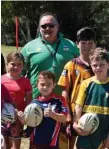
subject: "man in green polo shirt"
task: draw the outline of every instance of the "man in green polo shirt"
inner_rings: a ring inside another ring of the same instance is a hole
[[[57,83],[62,71],[65,64],[74,57],[78,57],[79,55],[79,51],[74,42],[63,37],[64,36],[60,33],[59,32],[59,25],[57,19],[57,18],[54,14],[50,13],[46,13],[42,15],[39,20],[39,26],[38,31],[39,29],[39,34],[37,38],[36,39],[31,41],[24,46],[21,51],[25,58],[25,61],[26,65],[23,73],[30,79],[33,89],[33,98],[36,98],[39,94],[37,87],[36,88],[37,77],[40,71],[49,70],[53,72],[55,74],[56,78],[56,81]],[[58,93],[56,94],[61,94],[61,89],[60,87],[56,85],[54,92]]]

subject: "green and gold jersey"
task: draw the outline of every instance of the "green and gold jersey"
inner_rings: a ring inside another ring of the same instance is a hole
[[[79,136],[77,142],[77,146],[81,148],[88,149],[99,149],[102,145],[103,142],[106,138],[109,132],[109,77],[106,82],[101,82],[95,79],[95,76],[94,76],[82,82],[76,102],[77,105],[81,105],[83,108],[83,113],[95,113],[98,115],[99,119],[99,126],[97,130],[93,133],[90,135],[86,137],[82,136]]]
[[[92,77],[88,79],[84,81],[83,81],[80,87],[79,93],[77,99],[76,104],[83,106],[83,112],[88,112],[100,114],[109,115],[109,77],[106,82],[101,82],[95,79],[95,77]]]

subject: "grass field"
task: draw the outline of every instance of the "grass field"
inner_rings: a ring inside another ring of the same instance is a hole
[[[17,51],[16,47],[14,46],[9,46],[1,45],[1,52],[2,52],[4,56],[13,51]],[[21,47],[19,47],[18,50],[19,52],[21,49]]]

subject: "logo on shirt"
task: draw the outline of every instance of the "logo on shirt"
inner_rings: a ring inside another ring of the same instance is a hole
[[[65,68],[62,73],[62,76],[66,76],[68,72],[67,68],[66,70]]]
[[[39,52],[41,51],[41,48],[37,48],[36,51]]]
[[[79,70],[75,70],[76,77],[77,76],[81,73],[80,72]]]
[[[69,51],[69,50],[68,46],[64,46],[64,51]]]
[[[47,108],[48,106],[48,104],[44,103],[42,104],[44,108]]]

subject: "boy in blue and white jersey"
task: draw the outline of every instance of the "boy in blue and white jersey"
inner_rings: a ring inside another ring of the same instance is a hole
[[[38,77],[37,86],[37,87],[40,93],[40,96],[39,96],[31,102],[34,103],[36,103],[42,108],[44,115],[43,119],[40,125],[34,128],[28,127],[27,128],[25,131],[27,136],[29,137],[31,134],[34,129],[33,142],[34,148],[39,149],[58,149],[58,144],[60,128],[61,123],[62,123],[66,122],[67,112],[67,110],[65,100],[62,96],[58,96],[52,92],[55,86],[55,77],[53,73],[49,71],[43,71],[41,72],[40,73]],[[32,148],[32,145],[31,146]]]

